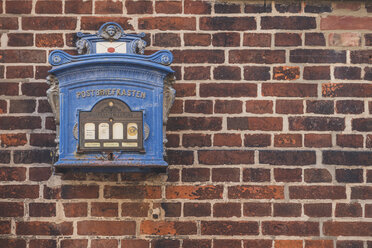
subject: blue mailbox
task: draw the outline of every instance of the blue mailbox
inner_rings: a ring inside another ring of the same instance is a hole
[[[49,72],[47,80],[50,87],[46,93],[54,114],[57,130],[56,140],[57,146],[55,168],[105,168],[112,169],[166,166],[164,159],[165,127],[170,109],[174,101],[175,91],[172,87],[174,80],[173,71],[169,66],[173,59],[172,53],[164,49],[149,56],[143,55],[146,44],[142,39],[145,34],[128,34],[116,23],[109,22],[102,25],[97,34],[77,34],[79,39],[76,44],[79,55],[74,57],[58,49],[50,53],[49,62],[53,67]]]

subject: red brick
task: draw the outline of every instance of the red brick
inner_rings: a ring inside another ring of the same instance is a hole
[[[260,151],[259,158],[259,160],[261,164],[282,165],[306,165],[315,164],[316,160],[315,152],[313,151],[273,151],[268,150],[264,151]]]
[[[302,145],[302,135],[300,134],[276,134],[278,135],[274,135],[274,146],[277,147],[301,147]]]
[[[356,187],[352,187],[351,195],[351,199],[372,199],[372,188],[371,188],[367,186],[360,186]]]
[[[210,186],[206,185],[208,186],[167,186],[166,191],[166,198],[169,199],[192,199],[196,200],[215,199],[222,199],[223,186]]]
[[[239,203],[215,203],[213,206],[213,217],[240,217],[241,215],[241,204]]]
[[[1,141],[1,145],[2,147],[17,146],[22,146],[26,144],[27,142],[26,134],[22,133],[18,133],[20,134],[1,134],[0,137]]]
[[[148,248],[149,246],[149,241],[145,240],[122,240],[122,247],[120,248]]]
[[[165,217],[180,217],[181,215],[181,203],[177,202],[179,203],[161,203],[161,207],[164,211],[165,215]]]
[[[358,203],[352,203],[348,204],[344,203],[337,203],[335,211],[335,216],[338,217],[362,217],[362,208],[360,204]]]
[[[239,168],[213,168],[212,171],[212,181],[215,182],[239,182],[240,180],[240,172]]]
[[[23,202],[0,202],[0,217],[23,217],[24,215],[24,206]]]
[[[212,45],[215,47],[220,47],[218,46],[225,47],[235,47],[240,46],[240,34],[238,33],[227,32],[225,33],[216,33],[212,35]]]
[[[22,95],[29,96],[45,96],[46,94],[46,90],[50,87],[45,83],[24,83],[21,85]]]
[[[269,169],[257,168],[249,168],[243,170],[243,181],[246,182],[266,182],[270,181],[270,174],[271,174]]]
[[[370,131],[371,129],[370,122],[371,124],[372,119],[368,118],[355,118],[357,119],[352,119],[352,130],[362,131],[363,132]]]
[[[271,77],[270,72],[270,67],[258,66],[251,66],[247,67],[244,67],[244,79],[250,81],[265,81],[270,80]]]
[[[345,128],[345,119],[343,118],[331,117],[289,117],[289,129],[291,130],[295,130],[300,131],[298,130],[317,131],[343,131]]]
[[[28,0],[15,0],[17,1],[11,0],[6,0],[5,7],[5,9],[6,13],[11,14],[30,14],[31,12],[32,6],[32,2]]]
[[[68,217],[83,217],[87,216],[87,203],[63,203],[63,207],[65,216]]]
[[[263,234],[266,235],[274,235],[297,236],[319,236],[320,232],[319,227],[319,223],[315,222],[293,221],[264,221],[262,224]]]
[[[176,91],[176,96],[179,97],[195,96],[196,94],[196,85],[193,83],[184,83],[180,84],[175,84],[174,87]]]
[[[242,221],[237,222],[231,221],[202,221],[201,224],[201,231],[202,235],[222,235],[226,236],[243,235],[258,235],[259,232],[258,227],[258,223],[256,222]]]
[[[103,217],[118,217],[118,205],[117,203],[103,202],[92,202],[91,205],[91,214],[92,216]]]
[[[10,234],[11,232],[11,222],[9,221],[0,221],[0,234]]]
[[[29,248],[44,248],[57,247],[57,242],[56,240],[48,239],[37,239],[33,240],[30,240]]]
[[[299,217],[301,216],[302,208],[301,204],[295,203],[274,203],[273,207],[274,213],[272,214],[276,217]],[[301,243],[302,245],[302,240]]]
[[[135,1],[127,0],[125,4],[125,7],[127,11],[127,14],[152,14],[153,12],[153,6],[151,1]]]
[[[372,153],[368,151],[364,151],[360,152],[356,151],[323,151],[323,163],[326,164],[330,164],[351,165],[371,165],[372,161],[371,162]]]
[[[22,248],[26,248],[26,240],[22,239],[0,239],[0,246],[3,247]]]
[[[140,232],[141,234],[156,235],[195,235],[197,230],[196,224],[195,222],[191,222],[165,221],[144,221],[141,223]]]
[[[337,145],[343,147],[351,147],[355,148],[359,147],[363,147],[363,137],[362,135],[344,134],[337,134]]]
[[[184,216],[187,217],[193,216],[194,217],[202,217],[211,216],[211,204],[209,203],[185,203],[184,206]]]
[[[0,114],[8,113],[7,112],[7,104],[8,106],[7,101],[4,100],[0,100]]]
[[[291,33],[276,33],[275,36],[275,46],[281,47],[296,46],[301,46],[302,44],[301,34]]]
[[[261,114],[269,113],[273,113],[273,102],[268,100],[250,100],[246,102],[246,112],[250,113]]]
[[[136,223],[133,221],[81,221],[77,222],[77,231],[78,235],[95,235],[110,236],[133,235],[135,234]]]
[[[271,216],[271,203],[254,203],[249,202],[251,203],[244,203],[243,206],[243,215],[246,216],[250,217],[265,216]]]
[[[16,150],[18,151],[14,151],[14,163],[32,164],[33,163],[51,163],[52,161],[51,150]]]
[[[206,240],[194,239],[196,240],[189,239],[185,239],[183,242],[183,248],[211,248],[211,246],[212,240]]]
[[[120,206],[122,207],[122,211],[121,216],[140,217],[148,217],[149,205],[148,203],[124,203]]]
[[[195,113],[212,114],[213,112],[213,102],[210,100],[186,100],[185,103],[185,112],[188,113]]]
[[[167,130],[171,131],[184,130],[212,130],[216,131],[221,130],[222,126],[222,118],[220,117],[170,117],[168,120],[167,126]]]
[[[308,147],[331,147],[332,145],[332,138],[330,134],[305,134],[305,146]]]
[[[243,46],[256,47],[270,47],[271,45],[271,34],[261,33],[245,33],[243,39]]]
[[[179,47],[181,44],[180,34],[168,33],[156,33],[154,36],[154,41],[153,45],[155,46],[164,47]]]
[[[87,247],[88,243],[88,240],[84,239],[66,239],[61,241],[61,248],[83,248]]]
[[[210,14],[211,12],[211,3],[202,1],[186,0],[184,3],[184,13],[187,14]]]
[[[219,80],[241,80],[241,71],[239,67],[225,66],[219,66],[215,68],[214,69],[213,71],[214,79]]]
[[[244,139],[244,146],[247,147],[267,147],[271,145],[271,135],[269,134],[245,134]]]
[[[39,197],[39,186],[37,185],[4,185],[0,186],[0,198],[20,198],[18,199],[27,198],[34,199]]]
[[[291,199],[346,199],[346,190],[344,186],[290,186],[289,189],[289,195]]]
[[[302,180],[302,170],[300,169],[289,169],[275,168],[274,171],[274,177],[277,182],[301,182]]]
[[[282,117],[228,117],[227,120],[227,129],[230,130],[251,130],[272,131],[281,131],[283,128],[283,122]]]
[[[337,248],[364,248],[364,243],[363,241],[349,240],[341,241],[343,240],[337,240],[336,242]]]
[[[301,100],[277,100],[276,103],[276,113],[283,114],[303,114],[303,108],[304,110],[303,101]]]
[[[359,237],[366,236],[370,236],[372,226],[372,222],[347,222],[333,221],[335,222],[328,221],[323,224],[323,231],[325,235],[330,236],[361,236]]]
[[[364,17],[344,16],[329,16],[321,18],[320,27],[323,30],[357,30],[361,29],[366,30],[371,30],[372,22],[372,18],[370,17]]]
[[[305,248],[334,248],[333,244],[333,240],[306,240],[305,243]]]
[[[184,40],[185,46],[209,46],[211,43],[211,35],[209,34],[190,33],[189,33],[185,33],[184,36]]]
[[[62,1],[58,0],[52,0],[54,1],[48,0],[38,0],[36,3],[35,8],[35,12],[38,14],[61,14],[62,12]]]
[[[18,29],[18,18],[16,17],[0,17],[0,30],[14,30]]]
[[[324,46],[326,45],[326,41],[323,33],[305,33],[305,45],[308,46]]]
[[[272,246],[272,240],[260,240],[256,239],[258,240],[243,240],[244,248],[249,248],[253,247],[258,248],[271,248]]]
[[[77,21],[76,17],[22,17],[22,28],[25,30],[75,30],[76,26],[76,21]],[[66,4],[68,3],[67,1]]]
[[[92,0],[85,1],[81,0],[68,0],[66,1],[65,2],[65,13],[68,14],[90,14],[92,13],[93,3],[92,5]]]
[[[123,3],[120,1],[96,1],[95,4],[95,14],[122,14],[123,12]]]
[[[190,165],[194,163],[194,158],[193,151],[168,150],[166,159],[169,165]]]
[[[119,24],[124,30],[133,30],[133,26],[132,25],[128,23],[131,19],[132,18],[122,17],[101,17],[93,16],[95,17],[89,16],[84,16],[82,17],[81,18],[81,29],[86,30],[92,30],[97,31],[100,27],[103,24],[107,22],[115,22]]]
[[[196,21],[195,17],[143,17],[138,19],[138,25],[139,29],[149,30],[153,30],[158,29],[163,31],[168,30],[195,30],[196,28]]]
[[[266,29],[276,29],[297,30],[305,30],[312,29],[316,28],[316,22],[315,17],[295,16],[288,17],[280,16],[265,16],[261,18],[261,28],[265,30]]]
[[[36,34],[36,40],[35,42],[37,47],[62,47],[64,46],[63,35],[61,34]]]
[[[34,146],[47,147],[55,147],[56,143],[55,142],[55,134],[41,133],[34,133],[30,135],[30,145]]]
[[[86,199],[91,199],[98,198],[99,191],[99,187],[96,185],[62,185],[61,190],[61,195],[63,199],[75,199],[79,198]]]
[[[262,95],[265,96],[289,97],[316,97],[317,95],[317,85],[315,84],[292,83],[263,83],[262,86]]]
[[[328,66],[305,66],[304,69],[303,78],[306,80],[329,80],[330,78],[330,67]]]
[[[6,78],[11,79],[21,78],[19,79],[27,78],[33,78],[34,76],[33,66],[7,66],[6,77]]]
[[[222,133],[216,133],[215,135],[214,133],[213,146],[241,146],[242,143],[240,134]]]
[[[112,248],[117,248],[118,244],[118,240],[108,239],[98,239],[96,240],[92,240],[91,243],[91,248],[109,248],[114,247]]]
[[[306,102],[306,111],[307,113],[326,114],[334,114],[334,103],[333,101],[317,100],[309,100],[307,101]]]
[[[252,186],[248,185],[246,186],[242,185],[244,186],[232,186],[228,187],[228,197],[231,199],[284,199],[284,188],[281,186]]]
[[[62,222],[57,224],[52,222],[32,221],[28,221],[30,222],[17,222],[16,225],[16,234],[23,235],[72,235],[73,231],[73,227],[72,222]]]
[[[254,162],[254,155],[253,151],[230,150],[199,150],[198,152],[199,164],[214,165],[239,164],[253,164]]]
[[[29,179],[32,181],[38,181],[38,182],[42,181],[46,181],[51,177],[52,173],[52,171],[50,167],[35,167],[29,169]]]
[[[227,113],[232,114],[241,113],[242,111],[242,102],[237,100],[217,100],[215,101],[214,112],[217,113]]]
[[[203,30],[235,30],[237,31],[252,30],[256,29],[256,22],[254,18],[252,17],[201,17],[200,20],[200,29]]]
[[[312,183],[327,182],[332,182],[332,176],[330,172],[326,169],[305,169],[304,174],[304,181],[308,183]]]
[[[0,167],[0,181],[24,181],[26,178],[26,168],[18,167]]]
[[[25,46],[33,46],[33,34],[29,33],[9,33],[8,36],[8,46],[20,47]]]
[[[224,51],[220,50],[173,50],[174,59],[174,63],[184,63],[188,64],[201,63],[223,63],[225,59]]]
[[[245,63],[266,64],[270,64],[285,63],[285,51],[283,50],[255,50],[251,49],[253,50],[231,50],[229,53],[229,63],[234,63],[232,64],[240,63],[238,64]]]
[[[372,217],[372,205],[370,204],[366,204],[365,207],[365,217],[370,218]]]
[[[256,97],[257,95],[257,85],[255,84],[243,83],[233,83],[235,84],[227,83],[217,83],[219,84],[211,83],[200,84],[200,96],[203,97],[214,97],[212,96],[219,97]]]
[[[178,134],[168,134],[166,137],[168,142],[166,143],[166,147],[179,147],[180,145],[180,138]]]
[[[30,217],[51,217],[56,216],[56,204],[54,203],[30,203],[29,206],[29,213]]]
[[[182,13],[182,2],[178,1],[156,1],[155,4],[155,9],[157,13],[172,14],[178,14]]]
[[[105,186],[104,191],[104,197],[106,198],[117,199],[156,199],[161,197],[161,191],[160,187],[156,186]]]
[[[360,114],[364,112],[364,103],[363,101],[353,100],[343,100],[341,101],[337,101],[336,104],[336,111],[337,113],[346,114]]]
[[[338,3],[335,3],[334,7],[335,11],[337,9],[344,9],[352,11],[356,11],[360,9],[361,7],[361,3],[355,2],[342,2]]]
[[[194,146],[202,147],[211,146],[211,135],[201,134],[184,134],[183,137],[182,141],[182,145],[185,147],[196,147]]]
[[[170,113],[172,114],[183,113],[184,106],[183,106],[184,104],[183,100],[175,100],[173,106],[171,108]]]
[[[210,179],[210,169],[208,168],[198,168],[192,167],[194,168],[183,168],[182,171],[182,181],[185,182],[202,182],[209,181]]]
[[[236,240],[220,239],[217,239],[213,240],[213,247],[216,248],[227,248],[225,247],[234,248],[241,248],[241,242],[240,240]]]

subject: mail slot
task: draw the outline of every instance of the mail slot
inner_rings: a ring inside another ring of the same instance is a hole
[[[54,113],[57,130],[55,159],[55,168],[116,168],[163,167],[167,165],[164,159],[165,127],[170,109],[174,101],[175,91],[172,86],[174,82],[173,70],[169,66],[174,58],[168,50],[162,50],[150,55],[143,55],[146,44],[143,38],[143,34],[128,34],[116,23],[110,22],[102,25],[97,34],[89,34],[77,33],[79,39],[76,44],[79,55],[73,56],[59,50],[53,51],[49,57],[49,63],[54,66],[49,72],[47,80],[50,86],[47,92],[48,99]]]

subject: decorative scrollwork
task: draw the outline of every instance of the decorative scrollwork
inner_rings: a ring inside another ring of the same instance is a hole
[[[84,39],[81,39],[76,42],[76,46],[78,53],[79,54],[81,55],[86,54],[90,54],[91,50],[91,47],[88,41]]]
[[[140,39],[136,40],[135,40],[134,44],[133,42],[133,48],[132,46],[134,53],[142,55],[144,54],[144,51],[146,46],[146,42],[144,40]]]
[[[163,98],[163,144],[164,146],[167,142],[166,135],[166,125],[167,123],[170,110],[174,102],[175,98],[176,91],[173,87],[174,81],[175,83],[175,78],[174,74],[168,74],[166,78],[164,79]],[[164,151],[165,153],[165,148]]]
[[[58,80],[54,75],[50,74],[47,77],[47,84],[51,87],[46,91],[48,100],[55,118],[56,130],[56,137],[55,141],[57,145],[57,157],[59,154],[59,138],[60,120],[60,116],[59,93],[60,93],[59,88],[59,84]]]

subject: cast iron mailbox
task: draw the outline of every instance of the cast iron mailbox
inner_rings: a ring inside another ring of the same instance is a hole
[[[53,51],[49,57],[49,61],[53,66],[47,79],[50,86],[47,95],[55,116],[57,131],[56,139],[57,147],[55,167],[60,168],[72,167],[77,168],[129,168],[164,166],[168,165],[163,158],[165,138],[165,127],[170,109],[174,101],[175,91],[172,87],[174,80],[173,71],[169,66],[174,58],[168,50],[159,51],[149,56],[143,55],[146,44],[141,38],[145,35],[128,34],[116,23],[109,22],[102,25],[97,34],[76,34],[79,38],[76,44],[80,56],[72,56],[60,50]]]

